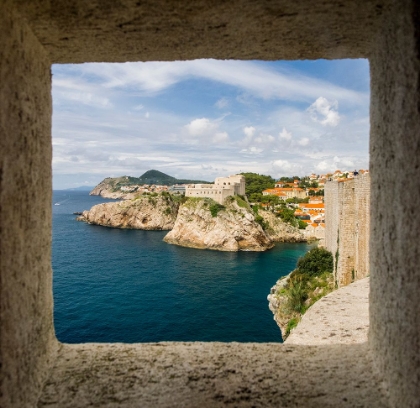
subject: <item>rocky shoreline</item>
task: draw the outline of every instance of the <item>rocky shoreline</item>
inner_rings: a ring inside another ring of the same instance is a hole
[[[147,230],[166,230],[170,231],[163,240],[168,243],[192,248],[225,251],[265,251],[273,247],[275,242],[303,242],[307,240],[298,229],[284,222],[269,211],[258,210],[259,219],[262,223],[256,221],[257,215],[243,198],[236,196],[228,197],[222,206],[209,198],[188,198],[177,196],[164,192],[159,194],[136,195],[131,199],[112,203],[98,204],[87,211],[83,211],[77,220],[97,225],[116,228],[125,228]]]
[[[264,251],[273,247],[274,243],[257,222],[248,204],[240,198],[231,196],[226,199],[223,206],[216,204],[212,200],[191,198],[180,207],[174,227],[164,238],[164,242],[189,247],[225,251]]]
[[[122,228],[146,230],[171,230],[174,226],[178,211],[179,203],[174,201],[169,194],[164,195],[150,196],[140,196],[134,199],[121,201],[113,203],[107,203],[95,205],[88,211],[83,211],[82,215],[77,218],[78,221],[83,221],[92,224],[116,228]]]

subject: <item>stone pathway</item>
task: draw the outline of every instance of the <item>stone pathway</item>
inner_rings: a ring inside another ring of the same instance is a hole
[[[306,312],[301,321],[286,340],[286,344],[314,345],[337,344],[348,344],[363,343],[367,341],[369,325],[369,278],[365,278],[333,292],[318,301]]]

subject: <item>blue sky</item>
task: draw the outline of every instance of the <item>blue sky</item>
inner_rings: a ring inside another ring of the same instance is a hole
[[[197,60],[193,61],[129,63],[120,64],[102,63],[53,66],[53,187],[59,189],[98,184],[103,178],[126,175],[139,176],[149,169],[156,169],[176,177],[208,180],[242,171],[251,171],[278,177],[290,175],[320,174],[337,169],[350,170],[368,168],[369,110],[369,68],[367,60],[303,61],[240,61]]]

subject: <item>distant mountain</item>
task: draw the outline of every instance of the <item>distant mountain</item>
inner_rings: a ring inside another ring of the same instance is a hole
[[[165,185],[171,186],[175,184],[208,184],[208,181],[184,179],[178,179],[156,170],[149,170],[139,177],[125,176],[114,178],[106,178],[93,188],[91,190],[90,195],[99,195],[110,198],[115,198],[120,197],[123,191],[121,188],[133,185],[142,185],[146,184]]]
[[[148,170],[143,175],[138,178],[138,184],[158,184],[163,185],[186,184],[196,184],[194,183],[201,184],[199,183],[205,184],[210,182],[206,181],[199,180],[183,179],[179,179],[175,178],[157,170]]]

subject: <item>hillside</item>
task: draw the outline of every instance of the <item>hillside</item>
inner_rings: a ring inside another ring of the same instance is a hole
[[[185,179],[178,179],[157,170],[149,170],[139,177],[123,176],[114,178],[108,177],[101,181],[98,185],[94,187],[90,193],[90,195],[98,195],[109,198],[134,198],[135,188],[134,186],[143,185],[166,185],[171,186],[175,184],[191,184],[200,183],[205,184],[210,182],[206,181]],[[133,186],[132,192],[128,187]],[[124,187],[123,192],[120,188]]]

